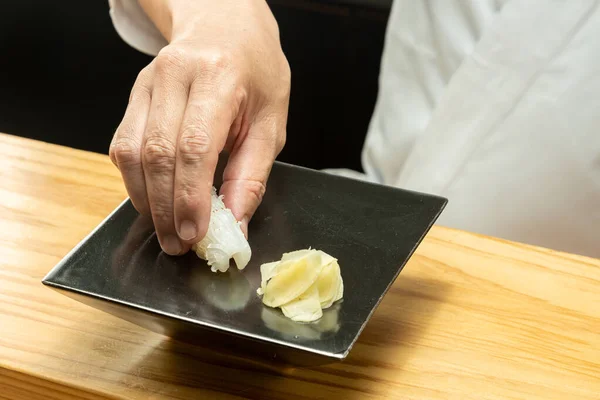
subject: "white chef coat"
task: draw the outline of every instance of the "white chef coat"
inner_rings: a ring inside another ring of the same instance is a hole
[[[390,15],[381,67],[378,98],[363,150],[362,159],[366,175],[346,170],[331,171],[398,187],[441,195],[449,198],[449,204],[439,220],[439,224],[488,235],[600,258],[600,1],[590,0],[395,0]],[[167,43],[144,14],[135,0],[110,0],[111,14],[116,30],[127,43],[144,53],[155,54]]]

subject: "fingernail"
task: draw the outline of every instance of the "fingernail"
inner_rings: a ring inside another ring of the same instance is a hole
[[[189,240],[193,239],[197,236],[198,232],[197,231],[197,227],[195,223],[189,220],[186,220],[181,223],[179,231],[179,235],[182,240]]]
[[[178,255],[181,253],[182,249],[181,243],[177,237],[173,235],[169,235],[164,238],[163,243],[163,251],[166,253],[170,255]]]
[[[241,228],[243,233],[247,240],[248,238],[248,230],[249,218],[245,216],[245,217],[242,218],[241,223]]]

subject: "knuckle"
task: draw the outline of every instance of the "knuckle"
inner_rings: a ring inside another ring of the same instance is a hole
[[[117,135],[117,133],[114,135],[109,146],[108,153],[110,159],[113,163],[114,164],[118,166],[117,163],[115,154]]]
[[[182,70],[186,67],[188,58],[189,58],[185,50],[177,47],[168,46],[160,51],[155,60],[156,69],[158,73],[163,73],[174,70]]]
[[[109,150],[109,158],[115,167],[116,166],[118,169],[118,164],[116,160],[114,153],[112,145]]]
[[[246,189],[248,193],[252,196],[256,198],[258,205],[261,202],[266,192],[266,186],[264,182],[257,180],[247,180],[246,183]]]
[[[120,168],[139,164],[140,160],[139,150],[138,146],[129,139],[123,138],[118,138],[111,147],[109,152],[111,157]]]
[[[273,103],[278,104],[282,106],[288,106],[291,93],[291,75],[287,69],[287,73],[284,68],[284,72],[280,72],[276,78],[272,87],[271,96]],[[287,65],[287,60],[285,64]]]
[[[193,185],[189,184],[181,184],[174,197],[175,204],[178,209],[189,210],[197,210],[200,206],[200,202],[198,196],[194,195],[195,189]]]
[[[279,94],[280,94],[279,98],[284,102],[287,104],[289,100],[291,93],[291,86],[289,81],[284,81],[281,85]]]
[[[182,133],[179,145],[179,153],[181,160],[185,163],[195,163],[204,159],[212,152],[212,141],[208,134],[203,130],[194,125],[190,125],[185,127]]]
[[[282,151],[285,146],[287,139],[287,134],[285,130],[281,134],[277,135],[275,140],[276,148],[276,153],[277,155]]]
[[[292,81],[291,74],[291,68],[289,63],[286,57],[282,56],[280,63],[280,66],[278,70],[277,79],[277,86],[279,90],[280,96],[284,98],[288,98],[290,94]]]
[[[172,143],[167,139],[156,136],[147,139],[146,143],[145,143],[143,152],[145,164],[151,169],[158,170],[169,170],[174,168],[176,151]]]
[[[204,67],[211,67],[217,70],[221,70],[227,68],[232,65],[233,61],[232,55],[226,50],[219,49],[217,50],[209,51],[205,51],[200,57],[200,61]]]
[[[278,112],[272,112],[263,117],[262,126],[264,134],[263,140],[267,141],[267,146],[274,156],[278,155],[285,145],[286,139],[285,118]]]
[[[234,90],[233,96],[234,98],[234,104],[237,106],[238,110],[242,105],[247,103],[248,97],[249,97],[248,92],[244,85],[237,84]]]
[[[156,203],[151,206],[152,217],[154,224],[158,227],[167,227],[173,225],[173,212],[171,208],[164,204],[160,203]]]

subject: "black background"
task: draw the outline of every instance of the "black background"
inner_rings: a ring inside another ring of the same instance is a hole
[[[108,0],[85,1],[77,0],[44,1],[34,0],[3,0],[0,9],[0,131],[106,154],[112,136],[122,117],[131,87],[139,71],[150,62],[151,58],[134,50],[122,41],[115,31],[109,16]],[[387,17],[391,0],[324,0],[316,1],[272,0],[270,4],[279,23],[283,47],[292,68],[292,87],[287,144],[279,160],[314,168],[347,167],[360,170],[360,152],[376,98],[378,73]]]

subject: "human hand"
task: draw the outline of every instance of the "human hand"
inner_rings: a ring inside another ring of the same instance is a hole
[[[245,234],[248,223],[262,199],[272,164],[284,145],[290,87],[290,69],[281,48],[277,24],[264,0],[138,0],[143,8],[169,42],[149,65],[141,71],[133,87],[124,117],[115,134],[109,152],[112,161],[119,168],[129,195],[136,209],[143,215],[151,216],[162,250],[171,255],[183,254],[206,234],[210,217],[210,194],[219,154],[223,149],[230,153],[221,188],[225,204],[242,224]]]

